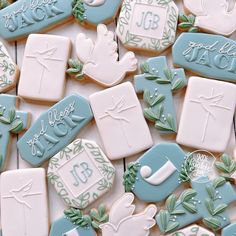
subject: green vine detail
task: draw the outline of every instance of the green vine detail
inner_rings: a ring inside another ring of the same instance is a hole
[[[236,180],[230,176],[236,171],[236,163],[229,155],[225,154],[224,154],[220,157],[220,161],[215,163],[215,167],[223,174],[221,176],[225,178],[227,181],[231,181],[233,182]]]
[[[227,206],[227,204],[220,204],[216,206],[215,202],[219,199],[221,199],[221,196],[219,196],[219,191],[218,193],[217,188],[223,186],[226,182],[225,178],[221,177],[220,177],[216,179],[215,179],[212,184],[209,184],[206,188],[207,192],[209,196],[210,197],[205,200],[205,205],[207,209],[211,216],[203,219],[203,223],[208,227],[215,231],[219,230],[221,227],[221,221],[225,219],[220,215],[220,214],[224,212],[226,210]]]
[[[125,192],[131,192],[134,188],[134,183],[135,185],[138,169],[140,168],[140,164],[138,163],[130,163],[128,166],[128,167],[124,174],[123,179],[123,184],[125,188]]]
[[[179,22],[178,26],[179,30],[187,32],[186,31],[193,33],[195,33],[199,31],[199,28],[195,26],[194,25],[196,16],[195,18],[195,16],[191,14],[187,15],[183,14],[180,14],[179,17]]]
[[[23,123],[19,116],[16,116],[16,113],[15,108],[13,108],[9,109],[7,118],[4,114],[6,109],[5,107],[0,105],[0,123],[8,125],[10,125],[9,132],[16,134],[20,133],[23,129]],[[0,138],[2,135],[3,134],[0,134]]]
[[[84,5],[83,0],[73,0],[72,5],[72,12],[73,16],[81,22],[85,22],[84,21],[86,18],[85,12],[85,8]]]
[[[185,160],[181,168],[180,174],[179,177],[179,183],[189,183],[191,181],[190,176],[190,175],[194,170],[196,168],[191,165],[191,161],[193,156],[189,153],[185,158]]]
[[[80,80],[84,79],[84,73],[82,72],[83,70],[83,64],[77,60],[71,59],[70,58],[68,62],[69,66],[69,69],[67,69],[67,73],[72,76],[75,77],[76,80]]]
[[[171,233],[178,229],[178,228],[180,224],[181,223],[177,222],[177,218],[179,215],[183,215],[187,213],[187,212],[192,213],[192,214],[197,213],[197,208],[195,204],[200,201],[194,198],[197,194],[196,190],[191,189],[187,189],[182,193],[178,199],[177,199],[176,195],[173,194],[168,197],[165,203],[165,206],[166,210],[161,210],[159,214],[160,219],[160,223],[159,226],[162,232],[167,233]],[[178,209],[179,205],[183,207],[183,209]]]
[[[64,211],[65,217],[69,220],[74,224],[82,228],[88,228],[92,227],[96,230],[98,230],[100,225],[105,223],[108,222],[109,218],[108,214],[107,214],[105,205],[104,204],[100,204],[102,205],[99,205],[98,209],[91,209],[89,215],[84,215],[82,211],[78,209],[72,208],[70,208]]]

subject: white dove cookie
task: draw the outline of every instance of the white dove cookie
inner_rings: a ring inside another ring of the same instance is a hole
[[[134,200],[134,195],[131,193],[126,193],[119,199],[114,203],[110,211],[109,216],[109,222],[104,224],[100,225],[100,229],[102,230],[102,236],[122,236],[126,235],[133,236],[148,236],[152,227],[156,224],[155,220],[153,219],[157,212],[157,209],[155,205],[151,205],[147,206],[143,212],[136,214],[134,214],[135,209],[135,205],[132,204]]]
[[[114,38],[114,33],[108,30],[105,25],[100,24],[97,28],[97,38],[94,43],[91,38],[87,38],[85,34],[81,33],[77,36],[76,47],[77,55],[80,61],[80,63],[70,59],[69,63],[71,68],[67,72],[72,75],[75,75],[78,80],[86,76],[90,78],[96,82],[106,87],[110,87],[115,85],[121,82],[124,78],[127,72],[134,72],[137,68],[137,60],[133,52],[127,52],[118,62],[117,44]]]
[[[232,34],[236,29],[236,3],[234,0],[233,8],[230,8],[230,1],[226,0],[184,0],[184,6],[187,12],[194,14],[195,16],[191,15],[187,16],[188,15],[181,15],[180,19],[181,23],[179,24],[179,28],[184,30],[197,31],[199,27],[203,31],[228,36]]]

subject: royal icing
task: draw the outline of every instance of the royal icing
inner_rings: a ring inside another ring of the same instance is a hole
[[[172,49],[173,55],[173,63],[177,65],[201,75],[215,79],[224,80],[234,82],[236,82],[236,43],[234,40],[226,38],[222,36],[217,35],[188,33],[182,33],[175,43]]]
[[[3,44],[4,43],[0,42],[0,93],[5,92],[9,90],[15,86],[17,82],[19,74],[19,71],[17,66],[12,59],[9,54],[6,48]]]
[[[101,23],[106,23],[112,21],[115,17],[116,16],[121,4],[122,0],[111,0],[113,1],[107,0],[73,0],[72,2],[72,6],[73,10],[72,11],[74,16],[82,23],[86,25],[95,25],[95,26]]]
[[[171,234],[168,234],[168,236],[215,236],[215,234],[204,228],[198,225],[194,224],[195,225],[192,225],[188,227],[182,229]]]
[[[45,173],[44,169],[38,168],[40,169],[25,169],[9,171],[2,173],[1,178],[1,215],[2,231],[3,235],[8,236],[16,235],[21,236],[30,236],[32,235],[37,236],[48,235],[49,229],[48,201],[47,192]]]
[[[92,227],[86,228],[79,227],[74,224],[68,219],[64,217],[63,217],[53,222],[51,227],[49,236],[95,236],[97,235],[95,231],[94,231]]]
[[[147,206],[144,212],[134,215],[135,207],[132,203],[134,200],[134,195],[130,193],[126,193],[117,200],[113,205],[110,211],[109,216],[109,222],[104,224],[100,225],[100,229],[102,230],[102,236],[122,236],[132,233],[132,235],[138,236],[148,236],[151,228],[155,225],[155,220],[152,218],[157,214],[157,209],[155,205],[151,205]]]
[[[17,97],[9,95],[2,94],[1,96],[0,94],[0,148],[0,171],[4,170],[6,164],[6,160],[9,152],[8,151],[10,147],[10,143],[11,137],[13,134],[17,134],[26,129],[27,129],[30,122],[30,117],[29,113],[25,112],[21,112],[16,110],[16,105],[18,101]]]
[[[140,152],[150,147],[153,143],[148,126],[143,116],[141,106],[131,83],[127,82],[120,85],[96,93],[90,96],[91,105],[98,128],[101,137],[103,142],[106,153],[109,159],[113,160],[123,158]]]
[[[47,111],[41,115],[33,125],[24,135],[18,142],[17,145],[22,159],[28,162],[33,166],[40,166],[44,162],[56,154],[60,151],[72,141],[78,134],[80,130],[90,122],[93,116],[89,103],[86,99],[78,95],[72,95],[63,99],[63,100],[56,104]]]
[[[230,9],[230,2],[226,0],[184,0],[184,5],[188,11],[189,11],[195,15],[196,15],[194,26],[198,27],[203,30],[208,32],[212,32],[212,33],[225,35],[227,36],[232,34],[236,29],[236,20],[235,22],[236,14],[236,7],[235,3],[233,9]]]
[[[216,231],[224,227],[230,223],[229,217],[226,212],[228,205],[236,200],[236,194],[233,188],[230,183],[226,182],[224,178],[220,177],[210,182],[206,177],[201,177],[198,181],[194,182],[194,181],[191,182],[192,188],[183,191],[179,198],[175,195],[170,195],[166,201],[165,208],[158,213],[156,217],[157,223],[162,233],[166,234],[171,233],[185,226],[200,220],[202,220],[205,225],[210,228],[214,231]]]
[[[67,66],[67,62],[70,55],[70,48],[71,46],[70,39],[65,37],[59,36],[49,35],[35,34],[31,34],[28,38],[26,45],[21,72],[20,80],[18,88],[18,94],[23,97],[27,99],[38,100],[43,101],[56,102],[63,98],[65,86],[65,73]]]
[[[97,40],[94,42],[84,34],[80,33],[77,37],[76,43],[77,55],[79,59],[83,64],[77,63],[73,60],[68,61],[71,68],[67,70],[68,73],[77,77],[75,78],[81,78],[85,75],[104,86],[109,87],[117,84],[123,80],[127,72],[131,72],[137,70],[137,60],[133,52],[127,52],[118,62],[117,44],[114,38],[113,32],[107,30],[107,26],[99,24],[97,28]]]
[[[55,188],[58,194],[67,206],[83,209],[85,208],[111,189],[115,175],[115,170],[113,166],[101,149],[95,142],[77,139],[49,160],[48,174],[47,174],[49,181]]]
[[[144,92],[143,98],[147,106],[144,110],[144,116],[150,121],[155,123],[155,127],[163,134],[176,133],[177,131],[177,125],[175,109],[174,107],[172,93],[185,87],[187,83],[186,77],[183,69],[169,69],[167,65],[166,57],[154,57],[156,58],[151,58],[141,65],[142,75],[138,75],[134,77],[135,90],[139,93]]]
[[[222,230],[222,234],[220,235],[225,236],[230,236],[228,235],[233,236],[235,236],[236,234],[236,223],[233,223],[229,225]]]
[[[147,202],[156,202],[161,201],[174,191],[181,183],[179,180],[179,176],[183,165],[185,160],[185,154],[182,150],[177,144],[173,144],[163,143],[155,146],[149,150],[135,162],[129,164],[127,169],[124,175],[124,184],[126,192],[132,191],[140,200]]]
[[[177,142],[184,145],[215,152],[224,152],[227,146],[231,132],[236,104],[236,89],[235,85],[226,82],[216,81],[198,77],[190,77],[184,103],[177,137]]]
[[[178,19],[178,9],[176,5],[172,0],[168,1],[156,0],[158,1],[148,0],[125,0],[123,3],[118,21],[117,29],[116,32],[119,38],[124,45],[129,48],[155,52],[160,53],[167,48],[172,45],[175,40],[176,34],[176,30]]]
[[[3,9],[0,13],[0,36],[5,39],[9,40],[13,40],[17,38],[26,36],[30,34],[30,33],[39,32],[43,30],[67,19],[72,15],[72,0],[66,0],[68,1],[60,0],[29,0],[27,1],[23,0],[19,0],[14,3]]]

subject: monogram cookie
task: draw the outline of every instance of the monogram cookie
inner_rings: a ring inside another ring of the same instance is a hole
[[[174,43],[176,35],[176,29],[178,21],[178,9],[174,1],[154,1],[146,0],[136,1],[124,0],[118,21],[116,33],[119,38],[125,47],[132,49],[157,53],[160,53],[169,47]]]
[[[69,145],[61,150],[60,152],[50,159],[47,175],[50,183],[54,186],[57,192],[67,206],[83,209],[85,208],[111,189],[115,175],[115,169],[101,149],[96,143],[90,141],[77,139]]]

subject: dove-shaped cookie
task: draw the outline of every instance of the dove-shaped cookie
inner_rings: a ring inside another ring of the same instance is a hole
[[[114,33],[108,30],[106,26],[100,23],[97,28],[97,38],[94,43],[91,38],[87,38],[85,34],[81,33],[77,36],[76,45],[77,55],[79,59],[83,64],[81,67],[81,71],[78,70],[81,74],[89,77],[98,83],[106,87],[110,87],[115,85],[121,82],[124,78],[127,72],[134,72],[137,68],[137,60],[133,52],[127,52],[118,62],[117,44],[114,38]]]
[[[104,224],[100,225],[100,229],[102,230],[102,236],[123,236],[127,235],[132,236],[148,236],[150,232],[149,230],[156,224],[153,218],[157,214],[157,209],[155,205],[150,205],[141,213],[133,215],[135,207],[132,203],[134,200],[134,195],[131,193],[125,193],[120,199],[115,202],[110,211],[109,218],[109,222]]]

